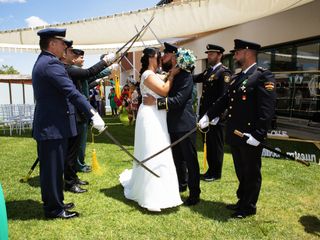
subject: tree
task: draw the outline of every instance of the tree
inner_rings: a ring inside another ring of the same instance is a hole
[[[19,70],[18,72],[16,69],[15,70],[13,66],[3,65],[2,66],[0,69],[0,74],[19,74]]]

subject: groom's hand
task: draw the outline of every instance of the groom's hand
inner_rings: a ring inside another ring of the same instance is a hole
[[[149,94],[147,94],[143,96],[143,104],[146,105],[156,105],[156,98]]]

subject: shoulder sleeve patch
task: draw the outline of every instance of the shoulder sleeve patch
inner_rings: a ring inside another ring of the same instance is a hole
[[[225,75],[224,77],[224,81],[225,83],[229,83],[231,78],[229,75]]]
[[[275,86],[274,82],[266,81],[268,82],[264,82],[264,86],[267,91],[273,91]]]

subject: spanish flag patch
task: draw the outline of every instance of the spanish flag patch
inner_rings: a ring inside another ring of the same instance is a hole
[[[272,82],[266,82],[265,81],[264,86],[267,91],[273,91],[274,89],[274,83]]]

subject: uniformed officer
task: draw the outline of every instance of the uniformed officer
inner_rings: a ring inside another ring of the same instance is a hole
[[[218,45],[208,44],[206,47],[207,51],[205,52],[208,56],[208,62],[209,66],[203,73],[193,76],[193,81],[199,83],[203,83],[202,90],[202,95],[200,101],[199,115],[199,119],[201,119],[208,109],[217,99],[223,95],[230,80],[231,75],[231,71],[225,66],[220,62],[223,56],[224,48]],[[209,130],[206,134],[202,134],[204,140],[206,140],[207,148],[207,156],[208,168],[207,172],[203,176],[205,181],[213,181],[221,178],[224,150],[223,151],[224,143],[224,125],[221,120],[216,126],[210,124]]]
[[[192,105],[193,80],[190,71],[181,70],[178,74],[174,76],[173,84],[167,98],[158,98],[156,102],[159,110],[164,109],[168,110],[167,117],[168,131],[172,142],[176,141],[196,126],[196,117]],[[189,187],[189,196],[184,203],[186,205],[196,205],[200,200],[200,175],[196,147],[196,131],[187,138],[182,141],[172,148],[172,152],[178,178],[180,191],[185,191],[187,186]],[[176,59],[177,47],[165,42],[164,56],[162,58],[162,67],[164,71],[168,72],[172,67],[176,65]],[[143,103],[147,105],[154,104],[155,99],[151,96],[144,97]]]
[[[239,73],[234,75],[231,79],[230,85],[226,93],[211,106],[208,111],[199,122],[201,128],[207,127],[209,119],[216,123],[221,113],[226,109],[228,109],[227,125],[226,130],[226,142],[230,145],[236,172],[239,183],[237,194],[238,200],[237,204],[231,204],[226,207],[235,211],[232,217],[239,218],[243,218],[247,216],[256,214],[256,206],[261,186],[261,159],[262,147],[260,143],[264,141],[274,113],[276,96],[275,91],[275,79],[272,73],[268,70],[257,66],[256,61],[257,52],[260,48],[259,44],[241,40],[235,38],[234,42],[235,46],[233,51],[235,64],[243,70]],[[238,130],[244,133],[248,138],[246,141],[234,134],[234,130]]]
[[[100,61],[94,65],[87,69],[83,69],[79,67],[74,65],[75,60],[78,54],[84,54],[84,51],[77,49],[73,49],[71,46],[66,49],[66,53],[62,59],[61,59],[64,64],[68,74],[77,89],[83,94],[83,82],[86,82],[88,86],[88,81],[92,82],[97,78],[104,77],[112,71],[108,70],[104,75],[100,73],[110,65],[111,65],[116,56],[112,53],[107,55]],[[68,153],[66,159],[64,178],[65,184],[65,190],[75,193],[82,193],[87,191],[87,189],[83,189],[80,185],[86,185],[90,184],[86,181],[80,180],[77,174],[77,165],[81,142],[83,136],[84,128],[87,128],[86,120],[85,117],[81,111],[77,110],[76,118],[77,122],[77,127],[78,135],[69,139],[68,149]]]
[[[74,86],[65,69],[63,63],[58,59],[62,57],[68,43],[64,39],[66,33],[65,29],[48,28],[41,30],[37,33],[40,37],[39,45],[42,51],[35,63],[32,73],[32,82],[36,103],[32,133],[37,142],[38,155],[40,162],[40,180],[42,199],[44,208],[45,216],[49,218],[58,218],[67,219],[77,217],[79,213],[67,211],[74,206],[74,203],[64,204],[63,187],[63,183],[64,161],[66,157],[68,144],[68,139],[77,135],[75,112],[75,108],[80,109],[88,119],[92,119],[94,127],[100,131],[104,130],[105,124],[99,115],[95,110]]]

